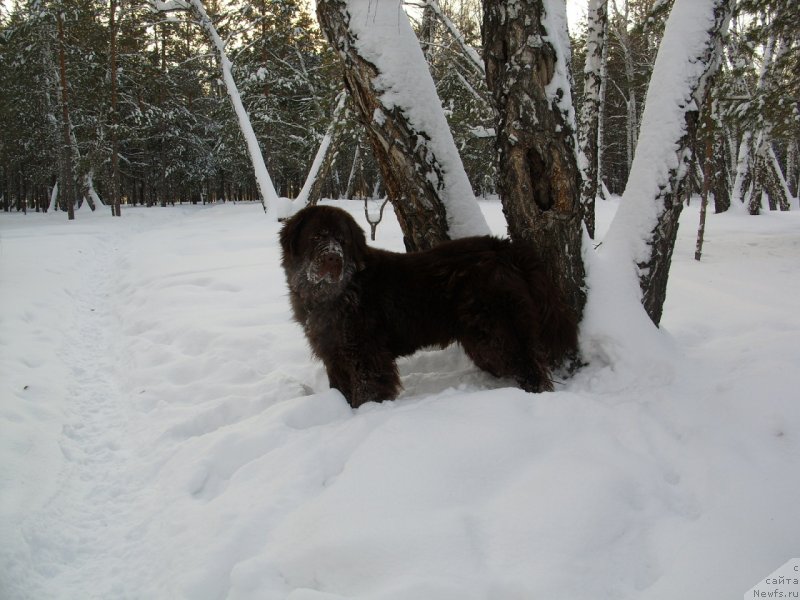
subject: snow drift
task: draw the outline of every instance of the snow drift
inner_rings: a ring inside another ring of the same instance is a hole
[[[322,366],[311,360],[300,328],[291,322],[277,246],[277,225],[264,218],[259,205],[128,209],[121,219],[81,212],[71,225],[59,214],[0,214],[0,539],[0,598],[381,599],[736,598],[797,552],[800,437],[798,350],[798,213],[712,216],[703,263],[693,261],[692,227],[684,227],[677,247],[662,332],[616,336],[624,320],[601,326],[602,306],[587,316],[582,340],[596,360],[553,394],[528,395],[475,369],[458,348],[417,354],[401,364],[405,393],[395,402],[350,409],[339,393],[328,389]],[[400,229],[389,215],[379,230],[379,245],[402,248]],[[499,203],[481,205],[496,233],[505,230]],[[622,294],[597,277],[591,289],[613,303]],[[617,204],[601,202],[597,229],[601,238]],[[360,204],[341,202],[358,220],[364,219]]]

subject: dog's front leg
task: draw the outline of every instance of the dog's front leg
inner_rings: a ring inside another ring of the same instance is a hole
[[[345,397],[353,408],[357,408],[365,403],[373,401],[377,402],[394,399],[401,388],[399,376],[393,356],[389,353],[380,351],[373,353],[359,353],[355,356],[351,355],[343,355],[333,362],[326,365],[330,386],[339,390]]]

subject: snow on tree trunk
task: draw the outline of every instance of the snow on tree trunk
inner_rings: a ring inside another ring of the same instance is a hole
[[[594,239],[595,219],[595,199],[599,190],[600,160],[599,143],[602,99],[601,98],[603,70],[603,59],[606,41],[604,36],[607,25],[607,14],[608,0],[589,0],[587,20],[586,57],[584,72],[584,98],[581,112],[580,141],[581,152],[586,159],[582,167],[583,182],[581,190],[581,203],[583,207],[584,220],[589,236]]]
[[[561,286],[576,315],[581,315],[585,301],[582,250],[583,229],[580,196],[581,177],[577,165],[574,110],[572,102],[569,63],[570,50],[564,3],[556,0],[523,3],[500,0],[485,0],[483,26],[484,57],[488,84],[498,115],[496,142],[499,162],[498,186],[512,239],[527,239],[533,241],[552,276]]]
[[[777,203],[778,207],[781,211],[789,211],[792,196],[776,155],[772,143],[765,143],[765,149],[766,175],[765,186],[773,202]]]
[[[311,201],[311,203],[315,203],[319,197],[319,193],[311,195],[312,188],[320,179],[320,171],[329,153],[331,142],[340,123],[341,117],[346,101],[346,94],[341,91],[336,100],[336,105],[331,122],[321,142],[303,186],[294,202],[292,211],[295,212],[299,210]],[[330,166],[330,160],[326,163]]]
[[[767,192],[769,210],[776,210],[789,211],[791,202],[791,194],[770,140],[764,130],[758,134],[753,155],[753,164],[750,170],[752,177],[752,188],[748,204],[748,210],[751,215],[756,215],[760,214],[763,203],[762,195]]]
[[[752,132],[748,130],[744,132],[738,149],[734,182],[731,193],[731,205],[734,210],[738,209],[743,206],[746,200],[747,184],[750,174],[751,146]]]
[[[154,5],[158,11],[186,10],[190,12],[196,21],[208,34],[217,57],[218,63],[227,92],[232,104],[250,156],[264,211],[276,219],[289,215],[291,207],[288,200],[279,198],[267,169],[260,147],[248,114],[243,104],[235,81],[232,74],[232,64],[225,50],[225,45],[208,15],[201,0],[170,0],[166,2],[154,0]]]
[[[735,177],[731,195],[732,206],[738,208],[748,204],[750,214],[758,214],[761,200],[760,184],[758,177],[754,177],[758,170],[760,160],[758,154],[763,138],[763,128],[757,128],[745,130],[738,151]],[[775,36],[771,34],[765,42],[763,50],[763,58],[755,88],[755,94],[761,92],[765,85],[767,74],[774,57]],[[748,196],[751,180],[754,184],[758,197]],[[756,140],[755,146],[753,142],[754,136]]]
[[[56,182],[51,190],[48,211],[51,212],[58,212],[58,202],[57,202],[59,190],[58,181]]]
[[[661,319],[672,253],[674,246],[682,204],[680,200],[683,185],[691,159],[691,139],[713,74],[717,69],[721,48],[721,38],[731,15],[733,0],[675,0],[656,59],[648,90],[634,162],[620,206],[604,242],[603,252],[617,252],[619,260],[633,260],[637,266],[643,306],[651,319],[657,326]]]
[[[318,20],[323,31],[343,62],[345,83],[367,132],[388,193],[405,236],[406,245],[409,250],[428,248],[446,239],[488,233],[488,228],[476,201],[446,120],[422,51],[399,0],[318,0],[317,5]]]

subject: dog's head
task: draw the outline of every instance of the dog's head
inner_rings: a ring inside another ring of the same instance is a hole
[[[367,248],[364,232],[346,211],[331,206],[311,206],[303,209],[286,221],[279,235],[282,248],[282,264],[286,272],[290,287],[295,288],[312,288],[316,294],[328,294],[337,292],[345,287],[355,272],[363,268]]]

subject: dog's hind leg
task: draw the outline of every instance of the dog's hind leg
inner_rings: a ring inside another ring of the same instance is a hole
[[[478,367],[497,377],[513,378],[522,389],[529,392],[553,391],[553,387],[546,355],[540,348],[536,328],[525,315],[533,314],[525,305],[521,306],[510,303],[504,311],[489,307],[484,310],[476,310],[474,305],[470,306],[469,318],[462,319],[462,327],[458,339],[467,354]]]
[[[510,340],[506,337],[500,336],[489,339],[484,336],[476,337],[468,336],[460,341],[466,353],[478,367],[496,377],[512,377],[523,390],[534,393],[554,390],[547,364],[542,353],[519,340]]]

